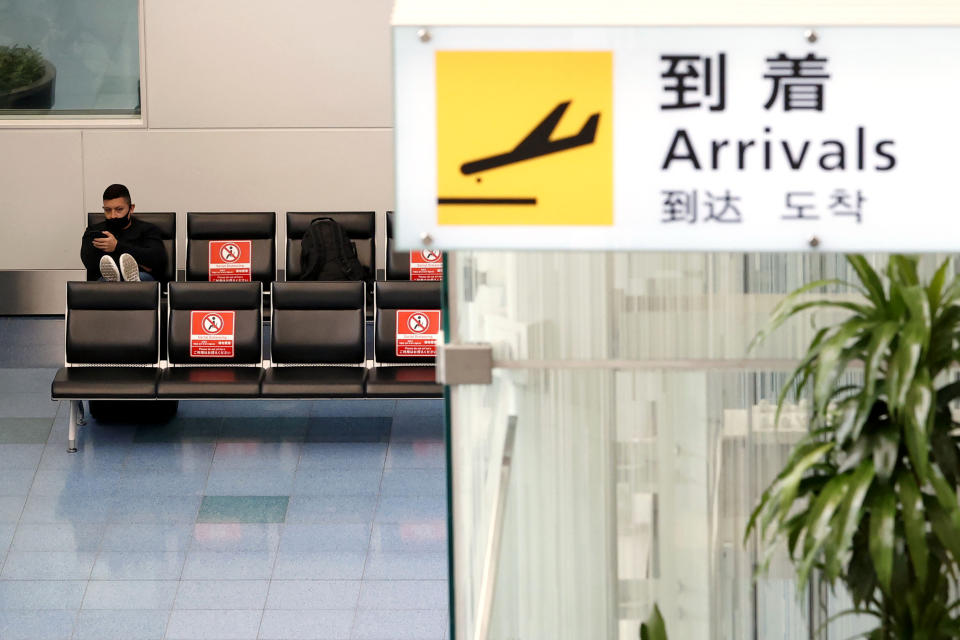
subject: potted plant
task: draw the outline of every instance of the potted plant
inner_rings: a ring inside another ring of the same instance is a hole
[[[56,75],[56,68],[35,49],[29,46],[0,46],[0,109],[49,109],[53,107]]]
[[[775,310],[768,330],[758,336],[759,341],[787,319],[811,308],[834,307],[850,312],[845,320],[819,329],[780,395],[777,415],[791,389],[813,393],[809,435],[796,447],[783,470],[763,494],[745,534],[758,533],[767,551],[760,570],[765,570],[779,543],[785,545],[796,571],[798,589],[804,590],[815,570],[831,588],[841,583],[848,591],[856,607],[848,612],[873,616],[876,626],[865,636],[871,640],[943,640],[960,637],[960,601],[954,600],[960,586],[960,459],[958,423],[952,419],[949,403],[960,396],[960,383],[948,381],[948,371],[958,359],[960,332],[960,282],[946,260],[928,282],[921,282],[915,257],[891,256],[883,278],[860,256],[849,256],[858,281],[847,284],[859,299],[808,299],[812,290],[835,281],[811,283],[790,294]],[[843,372],[862,362],[862,379],[851,385]]]

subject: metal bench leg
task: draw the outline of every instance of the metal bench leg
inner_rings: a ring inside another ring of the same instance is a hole
[[[85,426],[86,424],[85,413],[84,408],[83,401],[77,401],[78,409],[78,413],[77,426]]]
[[[82,403],[79,401],[70,401],[69,422],[68,449],[67,449],[68,453],[76,453],[77,451],[76,443],[77,437],[77,431],[78,415],[82,410]]]

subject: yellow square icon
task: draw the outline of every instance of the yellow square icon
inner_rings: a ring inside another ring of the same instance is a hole
[[[613,225],[613,176],[612,51],[437,51],[436,58],[438,201],[438,223],[442,225],[577,225],[608,226]]]

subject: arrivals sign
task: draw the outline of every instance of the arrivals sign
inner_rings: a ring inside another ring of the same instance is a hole
[[[793,27],[568,27],[544,28],[452,27],[430,29],[428,39],[415,27],[395,29],[398,246],[409,249],[551,248],[775,251],[812,249],[835,250],[951,251],[960,243],[960,224],[950,210],[948,189],[956,179],[955,149],[960,149],[960,127],[953,126],[960,93],[960,28],[832,27],[809,32]]]

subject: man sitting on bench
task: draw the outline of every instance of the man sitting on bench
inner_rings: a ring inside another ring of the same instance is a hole
[[[118,281],[122,279],[126,281],[151,281],[164,272],[166,257],[160,229],[154,225],[131,217],[135,207],[132,203],[129,190],[122,184],[112,184],[103,192],[104,221],[88,227],[83,236],[81,250],[81,258],[87,271],[87,280]]]

